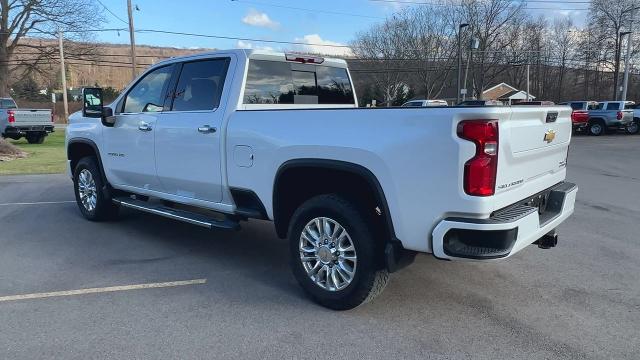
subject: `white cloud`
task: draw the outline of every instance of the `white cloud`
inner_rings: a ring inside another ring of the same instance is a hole
[[[274,21],[265,13],[260,12],[255,9],[249,9],[248,14],[242,18],[242,22],[246,24],[251,26],[262,27],[273,29],[277,29],[280,25],[278,22]]]
[[[274,51],[274,48],[267,46],[256,45],[253,43],[248,41],[238,40],[236,44],[236,48],[247,49],[266,50],[270,51]]]
[[[302,42],[310,45],[298,45],[298,50],[310,53],[337,56],[349,56],[353,55],[352,50],[344,44],[337,42],[322,39],[319,34],[308,34],[310,35],[305,35],[301,38],[296,38],[294,42]],[[333,45],[331,46],[321,46],[323,45]]]

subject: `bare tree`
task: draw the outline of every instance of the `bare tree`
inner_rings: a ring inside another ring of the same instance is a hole
[[[507,69],[504,65],[505,51],[515,39],[526,19],[525,9],[526,3],[507,0],[463,0],[461,4],[463,17],[469,23],[472,32],[479,42],[479,49],[475,58],[477,70],[474,75],[475,81],[475,92],[477,97],[481,98],[486,85],[491,82]]]
[[[557,90],[555,100],[557,101],[561,101],[563,94],[563,89],[568,62],[573,59],[573,52],[575,51],[576,39],[576,35],[573,28],[573,23],[571,19],[567,17],[563,18],[557,18],[554,22],[550,38],[550,47],[557,58],[557,62],[555,68],[557,72]]]
[[[0,0],[0,96],[8,96],[10,81],[10,70],[16,65],[22,65],[22,69],[28,72],[38,71],[38,65],[50,63],[55,54],[55,47],[45,46],[23,41],[32,33],[40,37],[53,37],[58,30],[67,31],[70,38],[79,39],[86,38],[87,30],[98,28],[101,24],[102,18],[93,1],[85,0]],[[15,58],[18,48],[30,49],[32,56],[27,59],[23,58]]]
[[[375,25],[368,31],[357,34],[355,41],[352,43],[354,54],[357,58],[369,60],[375,60],[370,67],[371,71],[370,75],[376,85],[382,92],[384,98],[383,101],[386,106],[390,106],[403,91],[406,86],[405,81],[406,73],[400,70],[405,64],[404,59],[410,58],[410,49],[406,46],[406,42],[400,41],[408,33],[410,25],[405,18],[394,17],[381,24]]]
[[[635,7],[636,15],[640,10],[640,5],[637,0],[619,0],[615,1],[605,0],[591,0],[590,19],[595,30],[598,41],[602,44],[608,44],[607,49],[604,53],[605,56],[603,60],[610,65],[613,70],[613,81],[612,98],[616,100],[618,91],[618,82],[620,66],[620,55],[617,50],[620,46],[620,33],[629,23],[632,11]]]

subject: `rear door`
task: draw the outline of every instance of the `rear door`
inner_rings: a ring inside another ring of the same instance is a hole
[[[230,57],[221,57],[182,63],[178,71],[179,75],[173,94],[173,99],[170,111],[163,113],[157,125],[155,155],[158,177],[164,192],[185,198],[214,202],[220,202],[222,198],[221,139],[223,133],[221,129],[224,113],[223,99],[227,99],[228,87],[224,87],[225,81],[229,82],[227,73],[232,62]]]

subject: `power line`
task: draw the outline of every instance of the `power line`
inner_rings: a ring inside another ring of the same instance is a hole
[[[127,25],[128,25],[128,22],[124,20],[112,11],[105,5],[100,0],[96,0],[102,7],[114,17],[123,23]]]
[[[359,17],[365,18],[380,19],[384,20],[386,18],[374,16],[361,14],[334,11],[326,10],[313,9],[290,6],[278,4],[259,2],[255,1],[235,0],[231,0],[232,2],[241,3],[273,7],[281,8],[286,9],[303,11],[317,13],[322,13],[336,15],[341,15]]]
[[[296,41],[269,40],[239,37],[225,36],[204,34],[181,32],[161,30],[147,29],[140,29],[135,31],[138,33],[158,33],[176,35],[199,37],[232,40],[240,40],[245,41],[260,42],[282,44],[302,45],[313,46],[319,46],[339,48],[352,48],[352,46],[347,45],[325,44],[311,43]]]
[[[440,6],[445,7],[450,5],[457,6],[464,6],[463,4],[455,3],[446,4],[421,1],[405,0],[368,0],[372,2],[393,3],[400,4],[419,5]],[[564,10],[577,11],[588,11],[588,8],[564,8],[542,7],[528,7],[528,6],[524,9],[531,10],[553,10],[560,11]],[[582,4],[582,2],[563,1],[558,3],[567,4]],[[551,4],[551,2],[539,1]],[[522,4],[526,4],[526,2],[519,2]]]

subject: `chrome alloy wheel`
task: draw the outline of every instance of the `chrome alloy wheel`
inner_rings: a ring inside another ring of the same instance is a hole
[[[78,192],[82,203],[86,210],[90,212],[96,208],[97,198],[96,185],[92,175],[90,171],[84,168],[80,173],[78,177]]]
[[[305,270],[310,279],[323,289],[330,291],[338,291],[344,289],[353,281],[357,264],[357,257],[353,242],[346,230],[335,220],[324,217],[317,217],[309,222],[304,228],[300,237],[299,244],[300,259]]]

